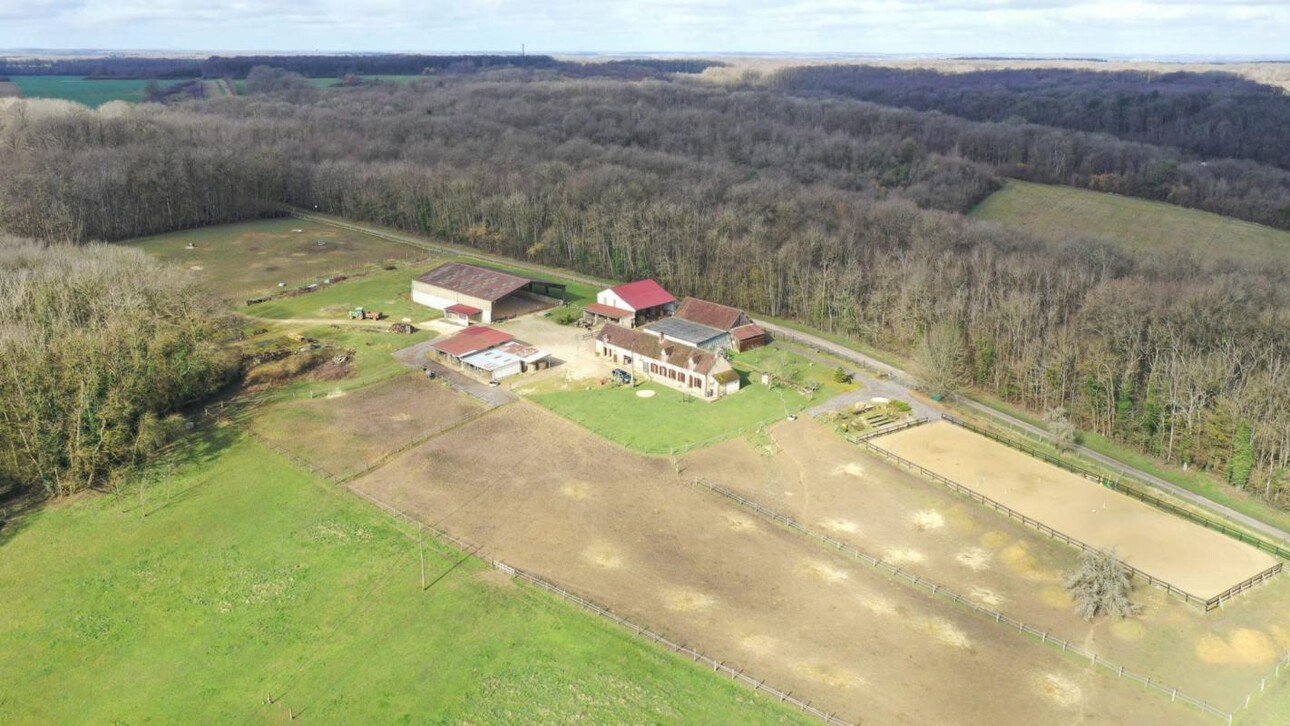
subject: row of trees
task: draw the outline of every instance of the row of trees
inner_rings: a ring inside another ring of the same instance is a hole
[[[801,93],[829,93],[895,106],[938,111],[973,120],[1002,122],[1014,119],[1040,125],[1111,134],[1121,138],[1183,149],[1203,157],[1249,159],[1290,169],[1290,93],[1228,73],[1165,73],[1141,71],[1106,72],[1065,69],[1009,69],[946,74],[931,70],[839,65],[790,68],[774,78],[780,87]]]
[[[38,235],[122,237],[270,210],[282,202],[444,238],[492,252],[621,279],[654,276],[676,292],[716,299],[759,313],[788,317],[935,362],[935,379],[946,387],[976,385],[1038,411],[1063,407],[1076,425],[1227,476],[1234,483],[1285,505],[1290,498],[1290,371],[1285,269],[1133,254],[1096,240],[1041,241],[960,215],[998,184],[988,168],[956,152],[970,141],[994,139],[995,127],[849,101],[790,98],[771,91],[728,90],[677,81],[640,83],[513,77],[457,77],[415,88],[377,87],[327,93],[300,104],[278,94],[219,99],[110,117],[100,113],[34,118],[0,127],[0,163],[16,173],[0,180],[0,222]],[[1057,146],[1033,157],[1054,166],[1068,162]],[[44,220],[51,208],[63,216],[57,225]],[[1139,146],[1107,138],[1112,149]]]
[[[187,273],[164,267],[135,249],[97,245],[84,247],[50,246],[0,235],[0,485],[38,486],[50,494],[65,494],[104,483],[116,472],[142,460],[185,427],[174,413],[183,405],[210,395],[234,375],[237,361],[216,343],[226,336],[223,319],[208,294],[193,285]]]

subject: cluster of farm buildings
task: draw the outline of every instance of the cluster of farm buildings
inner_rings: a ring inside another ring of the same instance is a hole
[[[694,297],[680,301],[651,278],[604,289],[584,309],[583,326],[595,330],[595,354],[639,379],[651,380],[710,401],[740,390],[740,377],[726,358],[725,352],[747,350],[766,344],[768,334],[741,310]],[[442,311],[446,321],[464,327],[460,332],[432,345],[439,359],[492,381],[551,365],[550,354],[518,340],[505,331],[487,325],[564,303],[565,286],[463,263],[449,262],[416,278],[412,284],[412,301]]]

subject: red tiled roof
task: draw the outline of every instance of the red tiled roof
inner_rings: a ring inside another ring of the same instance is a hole
[[[530,279],[498,271],[462,263],[448,262],[416,278],[420,282],[485,300],[494,301],[498,300],[530,283]]]
[[[729,331],[738,325],[744,314],[739,309],[700,299],[691,297],[684,299],[674,314],[677,317],[724,331]]]
[[[583,308],[589,312],[607,317],[615,318],[634,317],[633,311],[619,308],[599,303],[590,303]]]
[[[607,323],[597,336],[597,340],[605,344],[628,350],[642,357],[663,362],[706,376],[717,362],[717,357],[713,353],[684,344],[662,339],[658,336],[642,330],[626,328],[612,323]]]
[[[472,326],[445,340],[434,342],[433,348],[458,358],[501,345],[514,339],[509,333],[485,326]]]
[[[766,335],[766,331],[761,327],[755,324],[749,324],[734,328],[730,331],[732,336],[738,340],[746,340]]]
[[[611,289],[615,294],[636,311],[668,304],[677,300],[653,279],[645,279],[617,286]]]
[[[445,308],[445,312],[455,313],[469,316],[481,313],[481,309],[461,303],[457,303]]]

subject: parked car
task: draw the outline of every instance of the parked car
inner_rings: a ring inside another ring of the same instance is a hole
[[[611,375],[613,379],[622,384],[631,384],[633,380],[632,374],[628,371],[620,368],[617,368],[612,371]]]

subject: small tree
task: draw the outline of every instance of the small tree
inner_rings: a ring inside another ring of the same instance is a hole
[[[843,384],[851,382],[851,375],[843,366],[839,365],[833,373],[833,380],[837,383]]]
[[[1112,552],[1104,550],[1088,550],[1081,555],[1079,568],[1068,575],[1064,586],[1074,600],[1076,612],[1086,620],[1091,621],[1101,614],[1113,615],[1122,618],[1138,614],[1141,608],[1129,599],[1131,584],[1128,571]]]
[[[1073,451],[1076,445],[1076,430],[1070,421],[1064,408],[1059,406],[1047,410],[1044,416],[1055,445],[1060,452],[1065,453]]]

